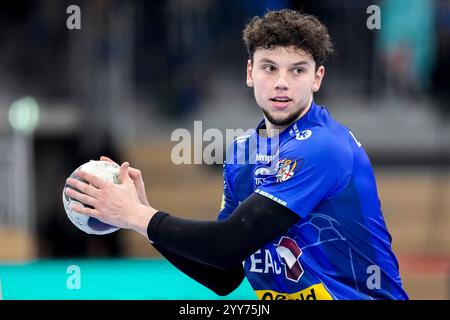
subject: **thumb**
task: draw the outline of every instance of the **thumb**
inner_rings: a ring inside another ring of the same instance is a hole
[[[128,171],[129,167],[129,163],[128,162],[124,162],[120,167],[119,172],[119,177],[122,182],[123,183],[132,179],[129,176]]]

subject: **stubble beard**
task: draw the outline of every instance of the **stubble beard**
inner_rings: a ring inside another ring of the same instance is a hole
[[[291,124],[296,120],[297,120],[303,111],[303,109],[298,110],[288,115],[287,117],[279,119],[275,118],[270,112],[264,109],[262,109],[264,115],[267,120],[268,121],[273,125],[279,127],[287,126]]]

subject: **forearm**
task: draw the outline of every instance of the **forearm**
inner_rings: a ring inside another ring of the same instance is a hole
[[[241,283],[245,276],[243,266],[239,265],[229,270],[224,270],[188,259],[174,253],[156,244],[152,244],[165,258],[182,272],[219,295],[223,296],[227,295],[236,289]]]
[[[148,226],[147,233],[149,239],[158,245],[176,254],[203,264],[210,265],[223,270],[228,270],[241,264],[244,259],[252,254],[268,242],[285,232],[300,219],[297,215],[278,203],[257,194],[253,194],[236,209],[230,217],[222,221],[198,221],[178,218],[162,212],[157,212],[152,218]]]

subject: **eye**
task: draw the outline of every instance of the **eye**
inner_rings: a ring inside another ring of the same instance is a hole
[[[263,67],[265,71],[272,72],[276,71],[276,67],[272,65],[268,64],[269,65],[264,65]]]
[[[300,74],[304,72],[304,69],[302,68],[294,68],[293,71],[294,74]]]

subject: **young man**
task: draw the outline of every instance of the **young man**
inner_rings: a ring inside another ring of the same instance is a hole
[[[396,258],[391,248],[391,240],[382,215],[372,168],[365,151],[350,130],[333,120],[325,108],[314,103],[313,94],[319,90],[325,71],[323,64],[333,50],[327,29],[314,17],[289,10],[268,12],[263,18],[255,17],[244,29],[244,40],[249,53],[247,68],[247,86],[253,87],[256,101],[265,118],[252,133],[237,139],[230,150],[237,150],[224,166],[224,198],[218,221],[197,221],[179,218],[153,208],[147,200],[140,172],[124,162],[120,170],[122,185],[113,185],[84,172],[78,174],[90,184],[72,179],[66,181],[83,193],[68,189],[66,194],[94,208],[75,206],[74,210],[118,227],[134,229],[148,238],[163,255],[183,272],[220,295],[228,294],[237,288],[246,275],[259,299],[407,299],[400,277]],[[244,154],[249,155],[246,162],[233,161]],[[265,129],[267,136],[260,134],[260,129]]]

